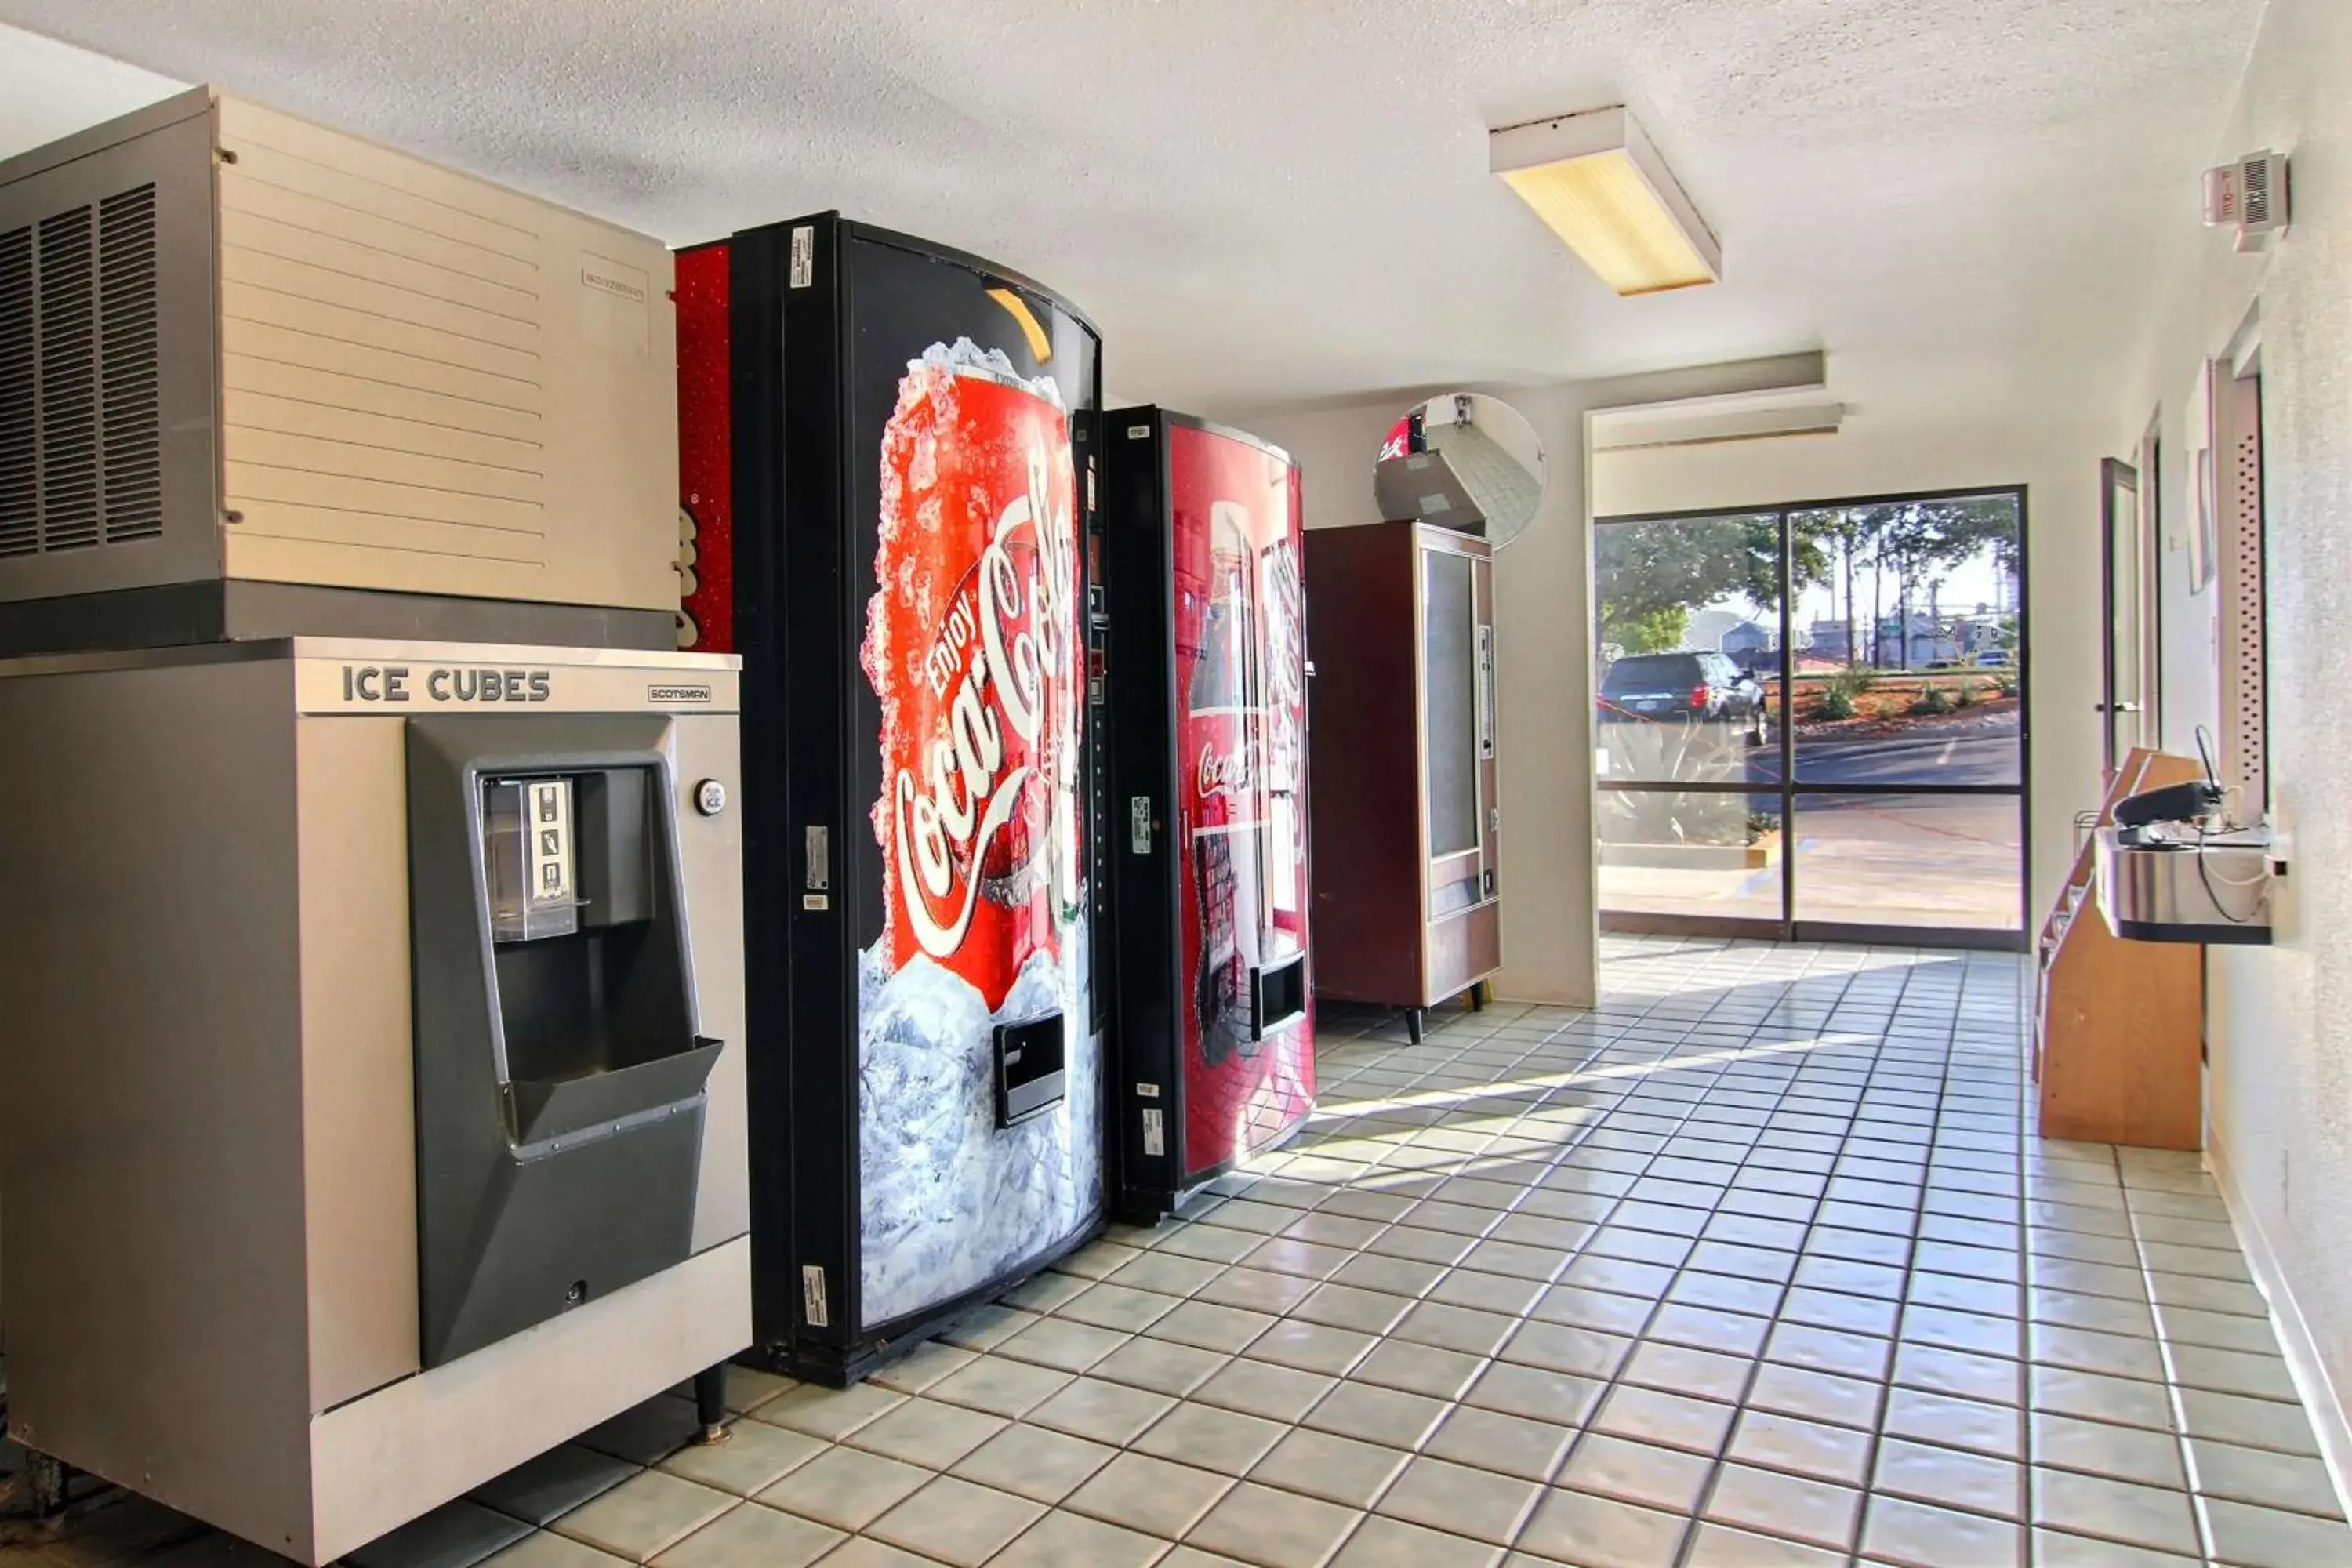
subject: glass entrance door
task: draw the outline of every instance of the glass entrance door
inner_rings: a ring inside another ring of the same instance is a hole
[[[2021,945],[2025,910],[2023,497],[2003,490],[1599,521],[1595,531],[1597,839],[1601,913],[1605,928]]]

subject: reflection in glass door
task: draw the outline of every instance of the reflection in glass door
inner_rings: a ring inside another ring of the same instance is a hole
[[[1606,928],[2021,945],[2024,913],[2023,496],[2006,490],[1878,499],[1742,511],[1600,520],[1595,532],[1597,837],[1601,913]]]

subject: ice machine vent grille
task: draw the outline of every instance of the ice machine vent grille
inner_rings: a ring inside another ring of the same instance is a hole
[[[28,226],[0,234],[0,557],[33,553],[38,545],[32,235]]]
[[[155,186],[151,183],[0,235],[0,558],[74,550],[159,537],[163,531],[158,352]]]
[[[163,527],[157,334],[156,188],[151,184],[105,199],[100,206],[99,236],[105,538],[110,544],[159,536]]]
[[[92,208],[83,206],[43,219],[38,226],[37,326],[38,361],[39,441],[37,451],[41,482],[41,548],[46,551],[82,548],[99,542],[100,497]]]

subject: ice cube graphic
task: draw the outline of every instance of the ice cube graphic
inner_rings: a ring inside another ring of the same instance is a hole
[[[909,375],[929,369],[979,375],[1023,389],[1049,402],[1057,411],[1066,409],[1058,384],[1051,374],[1032,378],[1023,376],[1004,352],[996,348],[982,349],[966,334],[950,345],[942,341],[932,343],[919,358],[907,362]]]
[[[860,956],[862,1328],[871,1328],[961,1295],[1066,1239],[1097,1214],[1102,1192],[1099,1039],[1087,1033],[1082,942],[1069,930],[1060,960],[1041,951],[1031,954],[994,1015],[970,982],[919,952],[892,975],[878,947]],[[1066,1099],[1053,1110],[1011,1129],[996,1128],[992,1079],[993,1024],[1036,1017],[1059,1007],[1066,1020]]]

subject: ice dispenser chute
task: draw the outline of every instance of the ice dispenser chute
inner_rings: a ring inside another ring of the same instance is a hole
[[[683,905],[667,719],[537,716],[415,719],[407,731],[423,1358],[427,1366],[450,1360],[682,1261],[690,1250],[707,1080],[721,1046],[699,1035]]]

